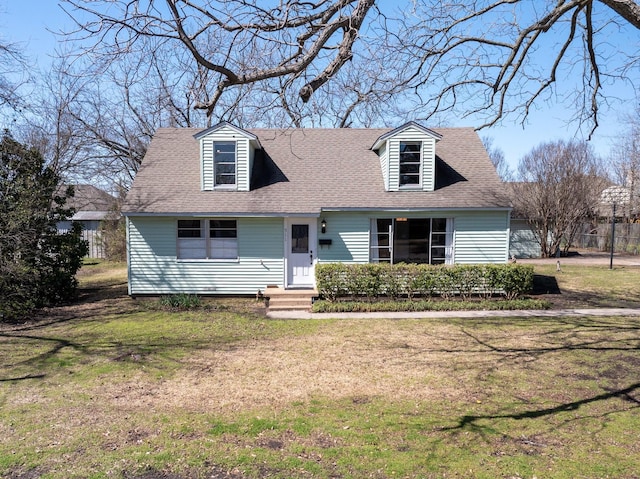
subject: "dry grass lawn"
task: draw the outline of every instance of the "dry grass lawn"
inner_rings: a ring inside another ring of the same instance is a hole
[[[263,317],[260,306],[249,300],[215,301],[207,311],[165,313],[150,302],[128,300],[121,269],[98,265],[85,269],[80,303],[44,312],[37,321],[0,328],[0,476],[10,478],[122,478],[155,479],[279,477],[360,478],[422,477],[531,478],[637,478],[640,470],[640,317],[523,319],[495,318],[474,319],[275,321]]]

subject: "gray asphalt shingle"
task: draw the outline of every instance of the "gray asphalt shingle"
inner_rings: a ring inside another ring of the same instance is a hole
[[[259,185],[248,192],[201,191],[199,145],[194,136],[201,129],[179,128],[165,128],[157,131],[127,198],[123,211],[127,214],[195,214],[199,215],[268,214],[286,215],[303,214],[319,214],[321,210],[356,209],[378,209],[393,210],[444,208],[508,208],[501,183],[476,132],[470,128],[440,128],[432,130],[443,136],[436,146],[438,175],[436,192],[411,191],[385,192],[378,154],[370,149],[377,139],[391,129],[249,129],[260,140],[266,158],[257,157],[252,185]]]

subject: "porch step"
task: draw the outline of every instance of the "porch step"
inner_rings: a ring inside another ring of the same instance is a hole
[[[268,310],[302,310],[307,311],[311,309],[313,298],[318,296],[318,293],[316,289],[290,289],[286,290],[278,287],[268,287],[265,291],[265,297],[268,298]]]

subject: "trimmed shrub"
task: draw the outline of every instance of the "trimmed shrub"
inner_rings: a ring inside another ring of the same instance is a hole
[[[490,297],[497,293],[511,300],[532,291],[534,274],[532,265],[507,264],[436,266],[419,264],[353,264],[331,263],[317,265],[316,270],[316,284],[321,297],[330,301],[345,297],[364,298],[369,302],[378,297],[384,296],[394,299],[405,297],[412,299],[417,295],[426,300],[438,295],[444,299],[460,296],[464,301],[474,296]]]
[[[335,302],[320,300],[314,302],[312,310],[315,313],[332,313],[353,312],[357,313],[374,312],[408,312],[443,311],[518,310],[543,310],[548,309],[552,306],[548,301],[535,299],[517,299],[515,300],[502,300],[498,301],[492,300],[463,301],[457,300],[427,301],[381,301],[373,302],[343,301]]]

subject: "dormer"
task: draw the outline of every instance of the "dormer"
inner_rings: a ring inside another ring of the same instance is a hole
[[[254,134],[226,122],[222,122],[197,134],[193,137],[200,142],[201,189],[207,191],[216,190],[249,191],[251,187],[250,182],[256,149],[262,149],[258,139]]]
[[[435,145],[442,137],[437,133],[414,122],[409,122],[400,127],[388,132],[377,139],[372,148],[379,156],[386,191],[403,191],[407,190],[434,191],[435,187]]]

